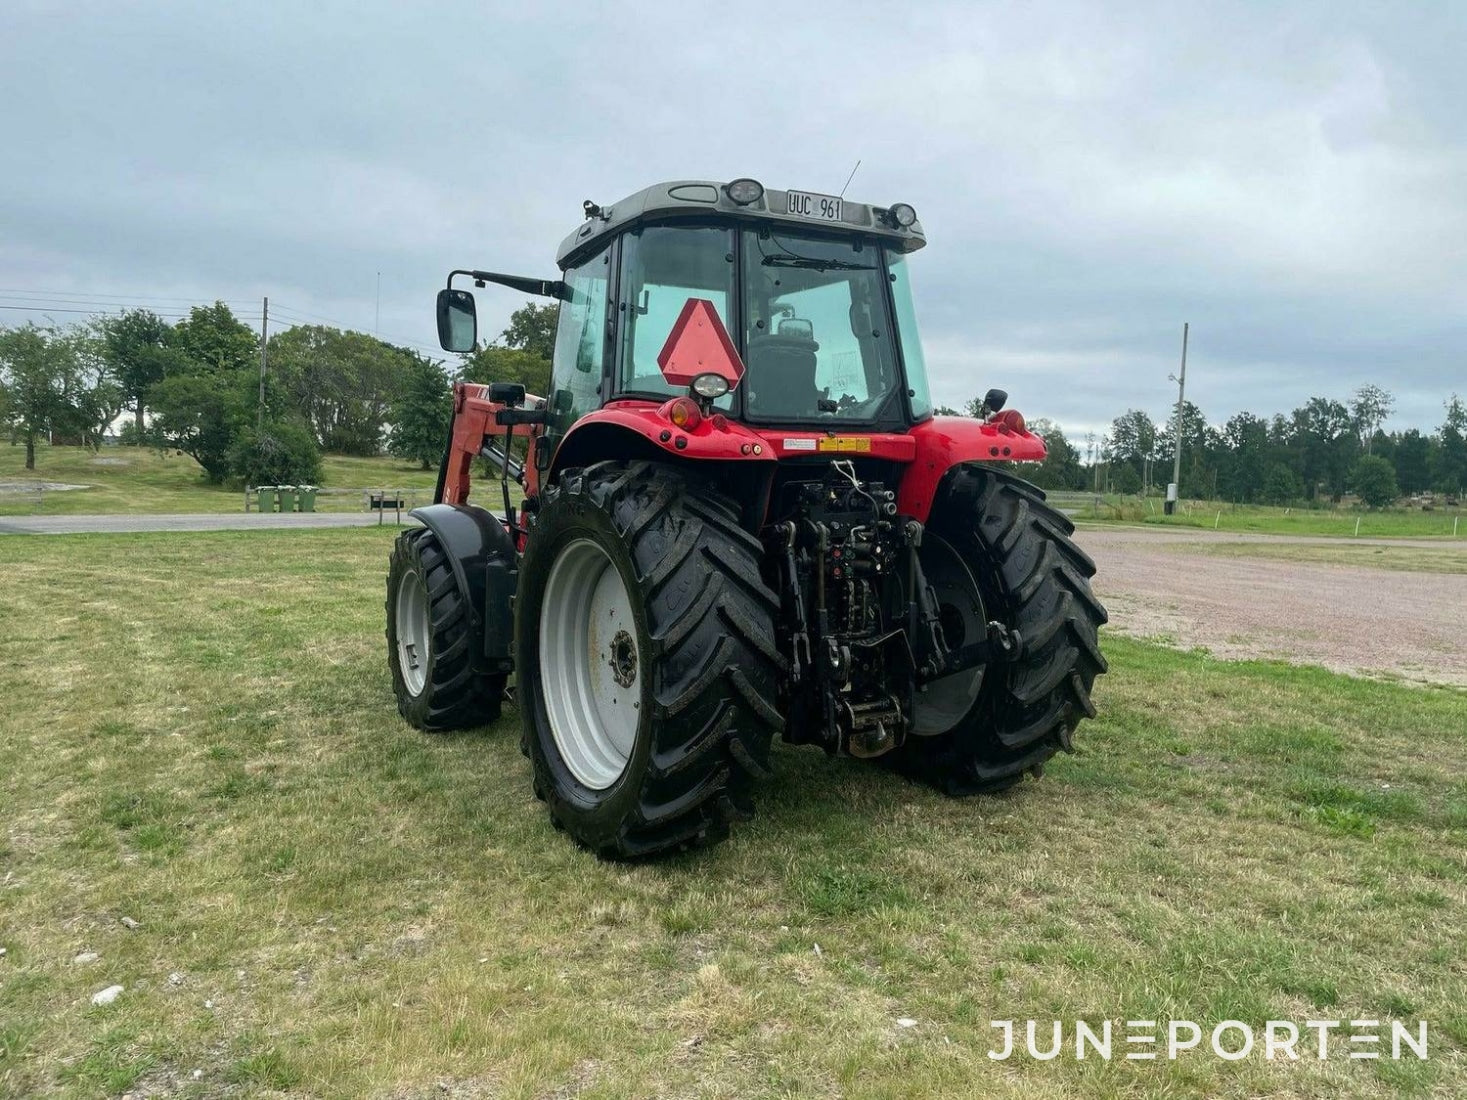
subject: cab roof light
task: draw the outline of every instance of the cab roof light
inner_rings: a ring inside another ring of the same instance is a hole
[[[887,220],[897,228],[906,229],[914,225],[917,219],[915,210],[910,204],[902,203],[895,203],[887,211]]]
[[[732,181],[725,185],[724,190],[729,199],[736,204],[742,206],[747,206],[757,202],[764,196],[764,187],[760,182],[751,178],[744,177]]]

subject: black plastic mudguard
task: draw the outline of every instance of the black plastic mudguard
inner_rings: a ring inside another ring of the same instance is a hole
[[[439,503],[412,510],[410,514],[433,532],[448,555],[458,584],[474,617],[474,625],[483,635],[487,672],[509,672],[513,670],[513,599],[516,591],[518,561],[513,540],[501,521],[487,510],[475,506]]]

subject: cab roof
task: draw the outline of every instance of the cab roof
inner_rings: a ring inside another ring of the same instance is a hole
[[[562,270],[622,231],[642,223],[711,218],[838,232],[852,232],[875,237],[899,251],[912,253],[926,244],[920,220],[902,229],[886,219],[888,208],[841,199],[840,220],[825,220],[787,212],[789,191],[766,190],[758,200],[745,204],[735,203],[728,195],[727,184],[698,180],[682,180],[654,184],[604,208],[587,202],[587,221],[563,241],[557,253],[557,264]]]

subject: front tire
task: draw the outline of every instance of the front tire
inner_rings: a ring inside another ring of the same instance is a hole
[[[1022,637],[1022,652],[1015,662],[987,666],[968,712],[944,731],[932,736],[909,736],[893,763],[954,796],[1002,790],[1020,781],[1026,773],[1041,774],[1044,763],[1061,750],[1071,751],[1073,733],[1081,720],[1096,715],[1090,697],[1095,678],[1108,668],[1098,646],[1098,631],[1108,615],[1090,588],[1095,563],[1072,541],[1073,525],[1065,515],[1048,505],[1041,490],[1018,478],[992,469],[959,468],[934,505],[928,527],[970,565],[981,617],[999,621]],[[945,619],[974,621],[973,607],[962,607],[957,617],[940,594]],[[943,689],[940,680],[929,691]],[[919,695],[918,728],[922,721]]]
[[[515,653],[526,751],[532,762],[535,785],[556,824],[604,858],[643,857],[725,838],[731,823],[752,814],[751,783],[768,772],[771,736],[784,725],[773,704],[783,661],[773,644],[777,598],[759,579],[761,544],[738,525],[736,509],[695,480],[661,464],[606,462],[568,473],[544,495],[520,571]]]
[[[429,732],[442,732],[483,724],[499,718],[507,675],[485,673],[482,667],[483,635],[476,627],[466,594],[460,589],[452,565],[436,534],[425,527],[404,531],[395,541],[389,562],[386,609],[389,663],[399,712],[414,727]]]

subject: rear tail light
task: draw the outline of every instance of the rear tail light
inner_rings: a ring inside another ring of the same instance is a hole
[[[687,397],[678,397],[664,405],[662,410],[665,416],[677,427],[685,431],[691,431],[697,428],[702,419],[702,414],[695,402]]]
[[[988,423],[996,426],[1002,431],[1021,433],[1026,431],[1026,422],[1023,416],[1019,411],[1011,409],[996,413],[988,418]]]

